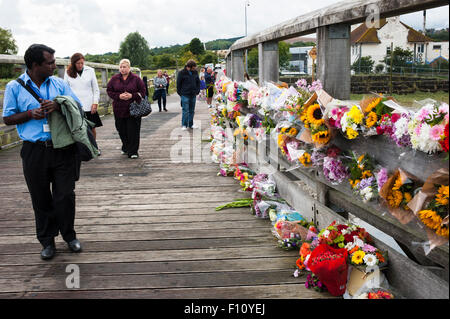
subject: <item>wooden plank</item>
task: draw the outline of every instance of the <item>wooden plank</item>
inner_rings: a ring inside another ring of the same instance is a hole
[[[216,287],[210,288],[188,288],[166,289],[117,290],[89,291],[74,290],[70,291],[42,292],[28,292],[24,294],[23,298],[30,299],[113,299],[204,299],[209,299],[213,298],[218,299],[277,299],[281,298],[286,299],[337,299],[328,293],[319,293],[312,290],[305,289],[303,284],[299,279],[299,282],[294,284],[274,285]],[[21,294],[0,294],[0,299],[5,297],[15,298]]]
[[[256,271],[273,270],[291,270],[295,267],[292,257],[265,257],[263,258],[231,259],[227,260],[222,259],[212,260],[183,261],[161,262],[137,262],[103,263],[79,264],[80,275],[87,274],[91,276],[97,276],[130,274],[134,275],[145,274],[197,273],[212,272]],[[66,267],[68,265],[64,263],[53,263],[49,264],[0,267],[0,276],[4,279],[18,279],[31,277],[36,278],[61,277],[67,277]]]

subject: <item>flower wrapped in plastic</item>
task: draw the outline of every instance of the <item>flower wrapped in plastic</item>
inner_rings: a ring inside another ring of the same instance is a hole
[[[412,148],[429,154],[445,151],[441,142],[445,134],[445,128],[449,121],[449,105],[444,103],[440,105],[436,103],[434,104],[428,104],[423,107],[417,112],[414,115],[408,125],[408,130],[411,140]]]
[[[349,263],[353,266],[357,268],[366,273],[371,272],[366,269],[372,269],[376,266],[381,269],[387,266],[387,252],[381,250],[369,244],[365,243],[361,240],[355,239],[353,243],[348,243],[345,248],[348,250],[349,258]]]
[[[362,292],[360,296],[355,297],[355,299],[395,299],[394,294],[388,290],[387,289],[377,288],[371,288],[366,291]]]
[[[363,136],[369,136],[378,135],[377,127],[379,122],[383,116],[387,115],[391,115],[392,109],[383,102],[388,101],[388,98],[381,96],[376,96],[374,97],[368,97],[362,100],[360,104],[362,110],[365,115],[363,130]]]
[[[359,106],[353,105],[348,112],[347,112],[342,116],[340,124],[341,126],[341,131],[346,138],[352,140],[358,137],[362,131],[362,128],[364,124],[364,114]]]
[[[429,176],[421,189],[407,205],[426,227],[428,237],[430,241],[430,248],[432,249],[437,246],[447,243],[449,238],[449,173],[448,169],[440,169]]]
[[[339,156],[326,156],[323,160],[323,174],[328,181],[334,185],[339,185],[348,178],[349,174],[348,168],[346,166]]]
[[[412,199],[416,191],[421,185],[417,177],[399,168],[391,175],[380,190],[380,196],[383,200],[391,214],[403,224],[409,223],[414,217],[414,215],[408,205],[408,204]]]
[[[347,261],[348,253],[345,248],[339,249],[334,248],[326,244],[322,244],[315,248],[310,255],[306,265],[318,278],[327,288],[331,295],[336,296],[341,296],[345,293],[346,289],[348,266]]]
[[[349,247],[348,244],[353,244],[357,238],[360,242],[360,243],[364,244],[373,242],[368,232],[363,228],[353,224],[338,224],[334,222],[327,227],[321,230],[318,235],[318,239],[321,244],[326,244],[336,248],[342,248]]]

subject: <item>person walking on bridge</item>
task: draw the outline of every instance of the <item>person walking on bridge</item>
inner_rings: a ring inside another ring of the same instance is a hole
[[[79,177],[81,163],[75,143],[62,148],[53,148],[52,137],[56,139],[55,132],[50,132],[49,116],[54,112],[61,112],[61,106],[53,100],[59,96],[70,96],[81,105],[80,101],[65,81],[52,75],[56,69],[55,51],[47,46],[40,44],[34,44],[27,49],[24,56],[27,69],[18,79],[7,84],[4,96],[3,120],[6,125],[16,125],[19,136],[23,141],[21,152],[24,176],[30,194],[35,216],[37,238],[43,247],[41,254],[42,260],[50,260],[56,255],[55,238],[60,233],[72,252],[80,252],[82,248],[74,230],[75,212],[75,184]],[[40,102],[36,99],[40,96]]]
[[[135,101],[140,103],[141,99],[145,97],[146,92],[144,83],[140,77],[131,72],[131,62],[127,59],[120,60],[119,67],[120,73],[113,76],[107,84],[107,93],[113,100],[113,109],[115,120],[115,125],[120,137],[122,144],[122,154],[125,155],[132,159],[137,159],[139,156],[138,152],[140,143],[141,118],[130,116],[130,104]]]
[[[163,74],[162,70],[158,70],[157,72],[157,76],[154,78],[154,82],[155,98],[158,102],[159,110],[159,112],[162,112],[162,105],[164,110],[166,112],[167,112],[166,105],[167,101],[166,96],[166,91],[167,81]],[[162,99],[162,104],[161,102]]]
[[[181,97],[182,113],[182,129],[186,130],[189,128],[194,129],[198,128],[194,123],[195,106],[196,102],[196,97],[200,91],[200,82],[198,74],[196,70],[197,66],[196,62],[193,60],[189,60],[186,64],[185,68],[179,72],[177,79],[177,94]]]
[[[100,92],[94,68],[85,65],[85,57],[80,53],[75,53],[71,58],[71,63],[65,73],[64,79],[69,85],[73,91],[81,101],[82,107],[87,119],[95,124],[95,127],[91,129],[95,139],[97,138],[96,128],[104,126],[103,125],[98,113],[98,108],[100,96]]]
[[[208,107],[209,108],[213,107],[212,106],[212,100],[214,93],[215,78],[211,67],[208,67],[206,73],[205,73],[206,93],[206,99]]]

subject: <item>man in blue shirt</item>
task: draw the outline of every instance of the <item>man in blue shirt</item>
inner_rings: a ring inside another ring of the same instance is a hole
[[[22,147],[21,154],[25,179],[31,196],[35,217],[37,237],[43,247],[40,258],[47,260],[53,258],[56,252],[55,243],[55,238],[60,232],[72,252],[81,252],[81,243],[77,240],[74,228],[75,210],[75,182],[79,179],[80,162],[75,144],[62,149],[54,149],[51,140],[51,134],[48,123],[48,114],[61,111],[60,105],[53,101],[55,97],[63,95],[72,96],[78,103],[79,100],[63,80],[53,76],[56,66],[56,62],[53,49],[41,44],[36,44],[29,47],[24,56],[27,71],[19,77],[41,98],[39,103],[18,81],[12,81],[8,83],[4,94],[3,113],[4,123],[8,125],[16,125],[19,136],[24,142]]]

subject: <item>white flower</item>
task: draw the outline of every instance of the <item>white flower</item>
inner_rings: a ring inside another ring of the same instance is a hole
[[[366,254],[363,259],[366,265],[369,266],[375,266],[377,264],[378,260],[375,255],[371,254]]]
[[[323,237],[328,238],[329,234],[330,236],[330,231],[329,230],[325,230],[322,235]]]
[[[403,117],[396,122],[394,126],[395,130],[395,136],[399,139],[400,139],[405,135],[408,133],[408,127],[409,121],[407,118]]]
[[[352,250],[355,246],[355,243],[351,242],[349,242],[344,248],[348,251]]]

